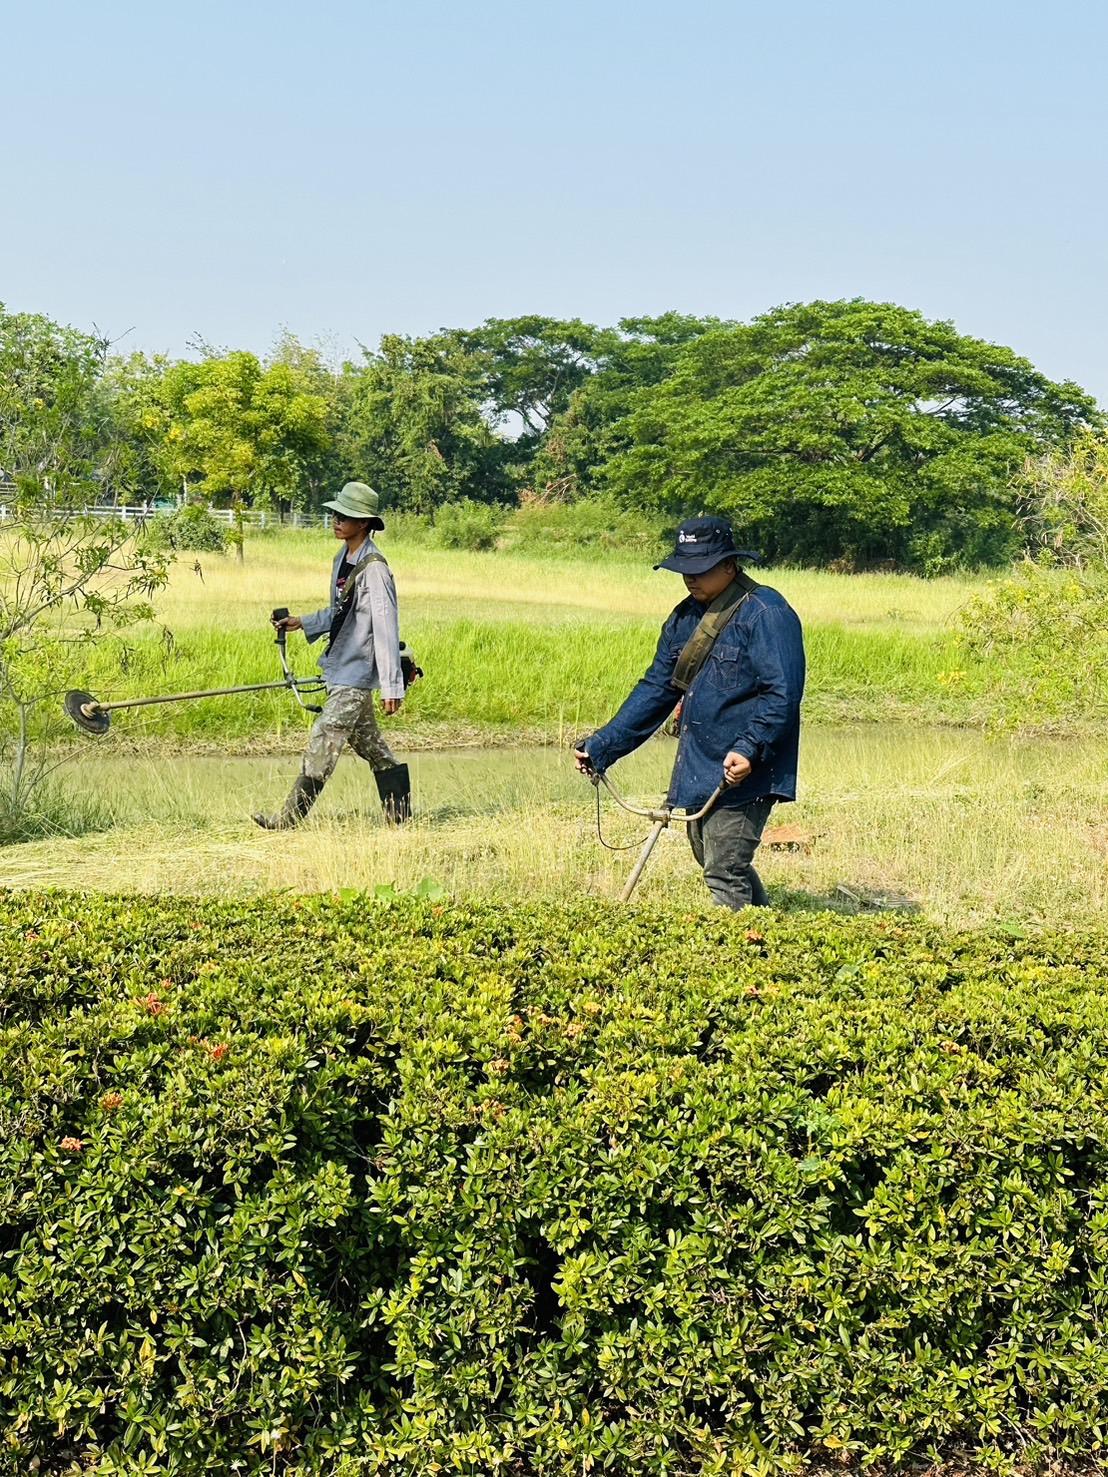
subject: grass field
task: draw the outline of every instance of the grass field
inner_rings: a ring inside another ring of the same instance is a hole
[[[527,554],[458,552],[385,542],[400,592],[403,632],[427,672],[395,727],[401,744],[560,739],[609,716],[650,659],[663,618],[684,592],[677,578],[626,557],[544,560]],[[891,720],[956,723],[977,722],[986,674],[971,671],[952,683],[947,674],[965,667],[953,630],[956,613],[981,582],[953,579],[931,581],[890,574],[848,576],[797,570],[768,570],[759,577],[784,591],[805,622],[810,676],[805,710],[809,721]],[[248,546],[244,566],[227,556],[182,557],[159,604],[159,625],[109,643],[72,678],[105,699],[266,681],[277,669],[266,617],[276,604],[300,611],[317,608],[323,599],[333,542],[321,532],[260,538]],[[192,748],[283,751],[299,746],[305,719],[287,696],[264,694],[136,711],[118,717],[110,744],[156,743]],[[312,672],[317,653],[294,634],[289,649],[299,672]]]
[[[63,779],[71,814],[85,816],[85,833],[8,847],[0,856],[1,884],[220,894],[411,886],[430,876],[458,895],[617,898],[635,853],[606,851],[597,841],[592,793],[568,765],[568,740],[610,714],[649,659],[661,620],[682,592],[678,581],[636,559],[451,552],[402,541],[388,548],[400,591],[403,628],[428,673],[386,732],[414,768],[418,822],[398,834],[382,827],[375,789],[359,761],[346,757],[309,825],[295,835],[265,835],[248,820],[253,809],[276,807],[290,782],[309,719],[284,693],[174,705],[117,714],[106,739],[73,738]],[[900,906],[957,924],[1003,921],[1023,926],[1100,920],[1108,897],[1108,740],[990,738],[982,721],[990,674],[966,669],[955,631],[958,612],[983,581],[879,575],[849,576],[783,569],[762,575],[791,599],[804,620],[810,668],[800,802],[777,815],[812,838],[807,850],[763,852],[765,876],[778,905],[856,911]],[[101,698],[267,680],[277,665],[267,614],[276,603],[306,611],[322,601],[333,542],[321,533],[271,536],[249,543],[245,565],[221,556],[182,557],[160,604],[161,626],[134,636],[125,652],[104,649],[80,679]],[[638,897],[644,903],[703,908],[706,896],[681,835],[673,833],[656,853]],[[658,740],[620,767],[621,784],[653,801],[665,790],[673,745]],[[642,826],[608,809],[604,828],[619,845],[635,847]],[[300,672],[313,671],[314,656],[296,635],[290,645]]]
[[[583,895],[617,898],[636,851],[610,852],[597,841],[594,791],[574,773],[565,750],[502,751],[475,749],[411,755],[419,820],[399,833],[384,828],[372,779],[361,762],[346,756],[308,826],[293,834],[264,834],[248,820],[251,810],[278,804],[296,768],[291,757],[248,760],[177,757],[84,758],[68,771],[67,782],[103,809],[106,830],[8,848],[0,859],[0,884],[177,893],[242,894],[285,889],[297,892],[394,885],[404,890],[431,876],[455,894],[570,899]],[[1003,921],[1027,926],[1099,922],[1108,902],[1108,745],[993,739],[965,731],[864,726],[809,729],[802,752],[802,799],[779,810],[773,824],[798,825],[811,838],[808,851],[762,850],[760,864],[776,904],[796,908],[829,907],[848,912],[901,907],[960,925]],[[707,900],[682,833],[675,830],[655,852],[637,898],[648,907],[670,902],[699,911]],[[616,768],[612,777],[630,793],[653,804],[665,787],[673,744],[659,739]],[[636,847],[645,824],[619,814],[604,800],[604,838]]]

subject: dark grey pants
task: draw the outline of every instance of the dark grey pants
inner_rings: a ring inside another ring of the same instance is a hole
[[[694,856],[703,870],[705,881],[715,904],[737,910],[747,906],[769,907],[769,898],[752,862],[774,803],[772,798],[756,799],[743,806],[714,809],[703,821],[690,824],[687,829]]]

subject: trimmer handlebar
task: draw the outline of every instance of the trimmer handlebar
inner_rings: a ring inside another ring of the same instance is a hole
[[[594,786],[604,785],[620,807],[632,814],[647,818],[653,823],[651,831],[645,840],[635,865],[623,889],[620,901],[627,902],[634,891],[653,849],[664,830],[673,822],[687,825],[703,820],[717,803],[726,786],[726,782],[721,782],[697,812],[678,814],[670,806],[654,809],[635,806],[624,800],[604,773],[591,768],[588,777]]]
[[[670,807],[655,809],[639,807],[628,803],[617,791],[605,773],[591,769],[588,776],[592,784],[597,785],[602,783],[619,806],[630,813],[644,817],[657,824],[665,826],[673,822],[688,824],[703,820],[716,804],[726,787],[723,781],[712,793],[702,807],[694,813],[677,813]]]

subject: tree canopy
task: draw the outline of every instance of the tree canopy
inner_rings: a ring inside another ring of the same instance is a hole
[[[512,493],[505,474],[506,449],[482,410],[487,398],[486,360],[454,334],[443,334],[421,339],[386,334],[377,353],[367,355],[363,366],[346,366],[347,411],[343,442],[347,465],[369,480],[392,506],[428,513],[447,502],[461,497],[484,501],[508,498]]]
[[[1082,429],[1104,424],[1092,399],[1071,382],[1054,383],[1010,349],[966,335],[901,306],[857,300],[786,305],[742,323],[677,314],[624,318],[613,328],[539,315],[489,319],[473,329],[445,329],[419,338],[387,333],[359,362],[336,366],[286,332],[267,357],[203,347],[199,358],[176,362],[135,354],[121,359],[103,341],[32,315],[0,315],[0,470],[43,486],[72,466],[101,499],[187,492],[192,499],[310,507],[349,476],[371,482],[388,506],[428,515],[456,501],[507,505],[524,496],[573,504],[598,497],[667,522],[704,509],[730,514],[741,537],[774,558],[813,563],[889,564],[922,571],[1001,562],[1018,550],[1025,535],[1019,472],[1029,458],[1070,451]]]
[[[671,312],[660,316],[622,319],[617,333],[609,334],[593,372],[581,380],[547,430],[529,471],[529,487],[540,494],[571,500],[601,490],[602,474],[611,458],[630,443],[627,418],[636,403],[636,392],[658,385],[671,374],[685,347],[721,323],[716,319],[700,319]]]
[[[591,377],[620,340],[616,331],[597,328],[578,319],[564,320],[534,315],[508,319],[490,319],[476,329],[458,334],[465,347],[479,356],[484,366],[484,383],[488,403],[498,421],[512,414],[519,418],[521,442],[535,446],[545,435],[555,417],[564,412],[574,392]]]
[[[746,539],[757,539],[771,556],[805,562],[844,557],[862,564],[884,559],[918,568],[956,559],[969,563],[993,562],[1013,552],[1017,534],[1012,476],[1028,454],[1065,443],[1098,413],[1093,400],[1072,383],[1054,384],[1011,350],[957,333],[953,326],[894,305],[848,301],[777,308],[745,325],[722,325],[690,340],[664,381],[639,393],[619,432],[627,441],[602,470],[602,480],[627,501],[679,514],[702,508],[729,513]]]
[[[303,371],[293,364],[278,362],[264,368],[253,354],[239,351],[193,363],[178,363],[167,370],[162,383],[162,401],[165,411],[164,434],[168,463],[175,475],[193,483],[206,498],[227,494],[234,501],[248,493],[253,503],[302,502],[309,464],[329,445],[327,399],[312,388]]]
[[[108,346],[104,339],[56,324],[44,315],[22,313],[9,315],[0,304],[0,476],[16,484],[19,493],[33,500],[65,493],[69,487],[89,484],[96,471],[104,472],[112,459],[113,444],[101,382]]]

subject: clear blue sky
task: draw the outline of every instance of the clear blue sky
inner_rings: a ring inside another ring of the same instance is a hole
[[[282,325],[340,355],[388,330],[418,333],[532,310],[602,322],[670,309],[743,318],[783,301],[859,295],[900,302],[1017,349],[1053,377],[1076,379],[1108,405],[1107,6],[1092,0],[965,0],[958,6],[924,7],[895,0],[683,0],[558,0],[544,5],[521,0],[317,0],[170,4],[46,0],[5,10],[0,301],[127,337],[125,345],[182,353],[190,336],[263,352]]]

